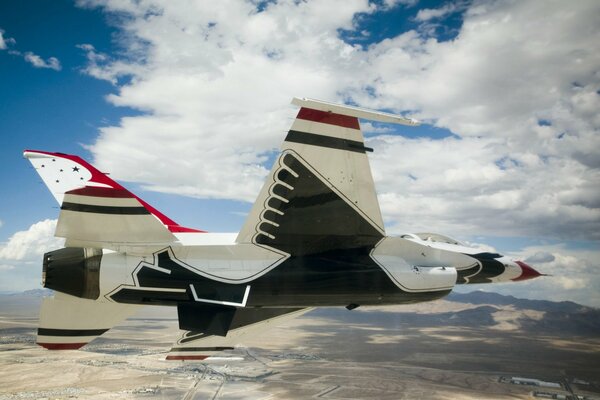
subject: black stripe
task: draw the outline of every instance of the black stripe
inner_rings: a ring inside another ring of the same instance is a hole
[[[146,208],[134,206],[135,207],[107,206],[101,206],[67,202],[63,202],[61,206],[61,210],[64,210],[80,212],[98,213],[107,214],[134,215],[145,215],[150,213]]]
[[[104,333],[110,329],[58,329],[42,328],[38,328],[38,335],[47,336],[62,336],[66,337],[81,336],[98,336]]]
[[[285,141],[305,144],[343,150],[354,152],[364,153],[368,151],[373,152],[372,148],[365,147],[362,142],[345,139],[298,131],[290,130],[287,135]]]
[[[173,348],[169,351],[172,352],[195,352],[216,351],[221,351],[232,350],[235,348],[231,347],[192,347],[184,348],[186,347],[181,347],[179,348]]]

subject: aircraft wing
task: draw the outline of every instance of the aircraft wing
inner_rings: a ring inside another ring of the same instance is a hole
[[[40,151],[26,150],[24,155],[31,163],[59,204],[61,209],[55,235],[66,238],[66,247],[88,247],[117,249],[121,246],[132,245],[164,245],[178,241],[172,232],[196,231],[191,229],[182,227],[170,219],[78,156]]]
[[[233,350],[240,342],[259,335],[265,331],[284,322],[300,316],[315,308],[240,308],[236,311],[226,336],[211,335],[196,331],[184,331],[166,357],[167,360],[205,360],[209,361],[216,356],[224,356],[228,350]]]

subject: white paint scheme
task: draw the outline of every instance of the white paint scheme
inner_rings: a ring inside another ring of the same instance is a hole
[[[277,252],[268,248],[247,243],[229,245],[184,246],[172,248],[172,255],[185,264],[185,267],[207,278],[228,283],[245,283],[264,275],[289,257],[287,253]]]
[[[143,261],[152,261],[152,258],[144,257],[136,257],[119,252],[115,252],[108,250],[103,250],[100,271],[100,295],[97,301],[104,302],[113,302],[105,296],[122,285],[136,285],[132,276],[133,271],[137,268],[138,264]]]
[[[238,233],[215,233],[193,232],[188,233],[173,233],[180,245],[187,246],[196,246],[219,245],[234,245]]]
[[[85,247],[108,248],[113,248],[112,243],[127,245],[142,244],[146,245],[169,244],[176,240],[164,225],[152,214],[134,215],[88,213],[66,210],[61,210],[58,221],[55,236],[67,238],[68,246],[73,246],[71,239],[77,242],[79,246]]]
[[[40,311],[39,327],[49,329],[64,329],[77,330],[100,329],[109,329],[121,321],[130,316],[142,307],[137,305],[119,304],[84,299],[56,292],[53,297],[47,297],[43,299]],[[38,335],[37,342],[44,343],[87,343],[98,336],[56,336]]]
[[[68,191],[83,187],[88,183],[92,176],[91,172],[82,165],[69,159],[27,150],[24,155],[31,163],[60,206],[63,202],[64,193]],[[79,169],[78,173],[73,171],[75,167]]]
[[[166,248],[171,258],[181,266],[200,276],[217,281],[228,283],[245,283],[264,275],[285,260],[288,256],[251,244],[230,245],[186,246],[171,248]],[[122,286],[127,286],[134,290],[140,285],[135,280],[134,271],[142,266],[166,273],[170,271],[157,266],[156,256],[149,254],[142,256],[113,252],[105,252],[103,256],[100,271],[100,284],[101,300],[114,291]],[[157,249],[155,253],[166,249]],[[173,291],[182,290],[184,289],[173,289]],[[168,289],[161,288],[162,292]],[[152,290],[147,288],[143,290]]]
[[[424,233],[412,234],[412,233],[399,236],[406,239],[420,244],[439,249],[467,254],[474,254],[486,252],[486,250],[468,246],[456,240],[443,235],[432,233]],[[448,240],[449,242],[443,241]],[[455,243],[448,243],[453,242]]]
[[[487,252],[486,250],[468,246],[458,241],[443,235],[432,233],[420,233],[416,234],[405,234],[400,237],[423,246],[430,248],[463,255],[475,254]],[[495,259],[495,260],[502,263],[506,270],[501,274],[495,277],[489,279],[493,282],[506,282],[518,278],[523,273],[522,268],[515,263],[512,259],[506,256],[503,256]],[[473,265],[461,267],[457,265],[456,269],[458,270],[471,268]],[[481,266],[481,262],[473,258],[470,259],[473,260]],[[469,277],[466,277],[467,282]]]
[[[416,244],[404,239],[395,237],[386,237],[380,241],[372,251],[370,256],[388,275],[399,287],[408,292],[417,292],[443,290],[450,290],[456,282],[457,276],[456,267],[462,267],[468,264],[472,266],[473,260],[466,256],[437,249],[430,248]]]
[[[305,98],[299,98],[293,97],[292,104],[303,107],[345,115],[374,121],[399,124],[410,126],[417,126],[421,124],[416,120],[389,113],[381,112],[353,106],[343,105],[328,102],[320,100]]]
[[[290,129],[292,130],[332,137],[343,139],[347,139],[359,142],[363,142],[363,136],[361,130],[323,123],[299,119],[295,119]]]
[[[64,195],[64,202],[80,204],[102,206],[125,207],[143,207],[141,203],[136,199],[132,197],[130,198],[122,198],[104,197],[90,196],[78,195],[68,193]]]

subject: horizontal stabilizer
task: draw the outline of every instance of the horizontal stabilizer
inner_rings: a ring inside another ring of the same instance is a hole
[[[37,344],[50,350],[59,350],[78,349],[85,345],[131,315],[138,310],[139,306],[111,303],[105,303],[56,293],[54,297],[44,298],[41,306],[37,339]]]

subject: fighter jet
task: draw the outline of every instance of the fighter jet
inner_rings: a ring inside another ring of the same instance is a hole
[[[46,253],[43,258],[42,286],[54,290],[54,296],[43,299],[36,343],[50,350],[79,349],[146,305],[177,306],[179,328],[183,331],[166,358],[174,360],[205,360],[284,320],[296,317],[316,307],[344,307],[351,309],[361,306],[406,304],[440,299],[450,293],[456,284],[489,283],[529,279],[541,275],[525,263],[467,246],[443,235],[429,233],[386,236],[385,230],[367,155],[372,149],[365,146],[358,118],[414,126],[417,121],[396,115],[304,98],[294,98],[292,103],[300,108],[269,175],[239,234],[210,233],[180,225],[79,157],[62,153],[28,150],[24,153],[61,207],[55,235],[66,239],[64,248]]]

